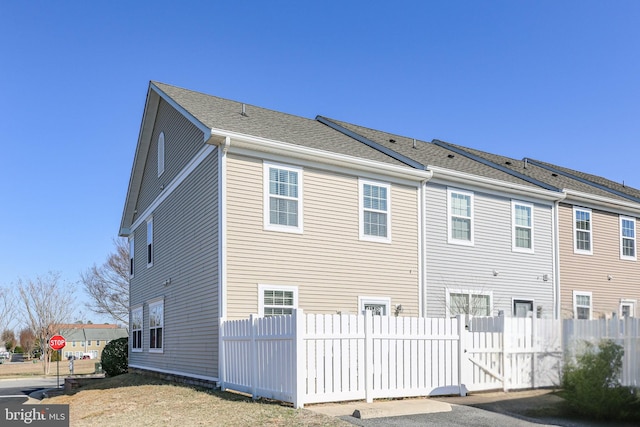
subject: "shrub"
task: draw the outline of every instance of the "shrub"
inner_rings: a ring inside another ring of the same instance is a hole
[[[563,396],[571,409],[583,415],[603,419],[627,419],[640,417],[640,402],[633,389],[621,385],[619,379],[622,368],[622,360],[624,353],[624,349],[610,340],[604,340],[599,343],[597,349],[593,344],[586,342],[584,351],[576,357],[576,362],[566,362],[562,376]]]
[[[123,337],[109,342],[105,347],[102,353],[102,367],[107,376],[116,376],[127,372],[128,368],[128,337]]]
[[[15,347],[13,351],[15,353],[23,353],[23,348],[19,345]]]

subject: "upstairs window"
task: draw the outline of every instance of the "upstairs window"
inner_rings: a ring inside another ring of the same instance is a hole
[[[636,238],[635,234],[636,222],[635,218],[625,217],[620,216],[620,243],[621,259],[636,260]]]
[[[131,315],[131,329],[132,351],[135,352],[142,351],[142,339],[143,317],[143,310],[141,306],[132,310]]]
[[[164,132],[161,132],[158,138],[158,173],[158,177],[160,177],[164,171],[165,167],[165,141]]]
[[[129,269],[130,277],[133,277],[134,275],[134,237],[130,237],[129,240]]]
[[[525,252],[533,252],[533,205],[516,201],[512,201],[512,247],[514,251]]]
[[[150,267],[153,265],[154,254],[153,243],[153,218],[147,219],[147,266]]]
[[[260,301],[260,314],[265,317],[272,316],[293,314],[293,309],[297,308],[298,302],[297,287],[260,285],[259,287]]]
[[[592,254],[592,229],[591,210],[574,207],[573,211],[574,215],[574,253],[587,254]]]
[[[149,304],[149,352],[162,352],[163,348],[163,335],[164,313],[164,301],[158,301]]]
[[[448,242],[460,244],[473,245],[474,241],[473,224],[473,193],[459,190],[448,189],[448,209],[449,213],[448,218]]]
[[[275,164],[264,161],[264,186],[265,190],[264,199],[264,228],[267,230],[302,233],[302,168]]]
[[[384,242],[391,242],[390,216],[390,185],[386,184],[363,180],[359,180],[360,200],[360,238],[364,240],[370,240]]]

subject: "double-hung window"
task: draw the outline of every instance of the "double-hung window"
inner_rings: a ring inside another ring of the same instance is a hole
[[[292,314],[294,309],[298,307],[298,292],[297,287],[283,286],[259,285],[259,310],[261,316],[271,316]]]
[[[447,290],[447,310],[450,316],[455,316],[461,314],[467,314],[475,316],[490,316],[492,311],[492,296],[491,292],[476,291],[468,290]]]
[[[587,254],[593,254],[592,241],[592,213],[590,209],[588,209],[573,207],[574,219],[574,253]]]
[[[636,222],[635,218],[620,216],[620,255],[621,259],[632,260],[636,260]]]
[[[574,314],[574,318],[579,319],[588,319],[588,320],[592,318],[592,292],[587,292],[573,291]]]
[[[134,246],[135,248],[134,242],[134,238],[132,235],[129,239],[129,269],[130,277],[134,277]]]
[[[154,255],[153,240],[153,219],[152,217],[147,220],[147,267],[151,267],[153,264]]]
[[[162,300],[149,303],[149,352],[163,352],[163,335],[164,313],[164,301]]]
[[[534,252],[533,239],[533,206],[532,204],[515,201],[512,201],[512,245],[513,251],[524,252]]]
[[[448,242],[458,244],[473,245],[474,241],[473,210],[473,193],[449,188],[447,191],[448,199]]]
[[[359,179],[360,205],[360,238],[363,240],[369,240],[383,242],[391,242],[390,199],[390,185],[385,183],[381,183]]]
[[[302,168],[271,163],[264,161],[264,228],[267,230],[302,233],[303,229],[302,206]]]
[[[143,307],[137,307],[132,310],[131,315],[131,323],[132,345],[132,352],[138,352],[142,351],[142,339],[143,317]]]

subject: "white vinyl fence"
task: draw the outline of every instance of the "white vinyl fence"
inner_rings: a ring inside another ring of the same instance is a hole
[[[584,349],[584,341],[597,345],[600,340],[610,340],[623,347],[624,351],[622,372],[620,380],[622,385],[633,387],[640,387],[640,319],[628,317],[621,319],[617,318],[613,319],[581,320],[570,319],[563,322],[563,346],[567,352],[567,356],[572,357]]]
[[[382,398],[456,394],[465,395],[468,390],[532,388],[557,384],[561,357],[559,323],[537,319],[513,319],[500,317],[492,319],[436,318],[397,317],[364,315],[331,315],[305,314],[299,309],[292,315],[261,318],[252,315],[249,319],[221,322],[220,333],[221,345],[220,384],[223,390],[230,389],[249,393],[256,397],[265,397],[290,402],[297,408],[307,403]]]

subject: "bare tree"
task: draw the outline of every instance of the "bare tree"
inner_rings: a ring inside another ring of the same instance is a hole
[[[36,341],[36,337],[32,330],[28,328],[25,328],[20,331],[19,337],[20,339],[20,345],[22,348],[24,354],[28,355],[27,357],[31,357],[32,352],[35,348]]]
[[[74,306],[73,290],[61,283],[59,273],[50,272],[45,276],[39,276],[34,280],[29,279],[24,281],[22,279],[18,281],[18,288],[21,299],[24,305],[24,312],[25,320],[29,327],[34,332],[44,356],[44,370],[45,374],[49,373],[50,360],[52,351],[47,344],[49,339],[58,332],[59,326],[69,322]]]
[[[6,350],[12,352],[15,347],[17,344],[15,334],[13,330],[9,329],[5,329],[0,336],[1,339],[5,346]]]
[[[128,243],[126,239],[119,238],[113,240],[115,252],[109,254],[106,261],[100,266],[95,265],[80,275],[81,279],[86,291],[91,298],[91,303],[87,304],[88,308],[95,313],[110,316],[119,323],[127,326],[129,322],[129,291],[130,263]]]
[[[15,313],[15,300],[14,295],[9,288],[0,288],[0,330],[11,329],[14,321]]]

